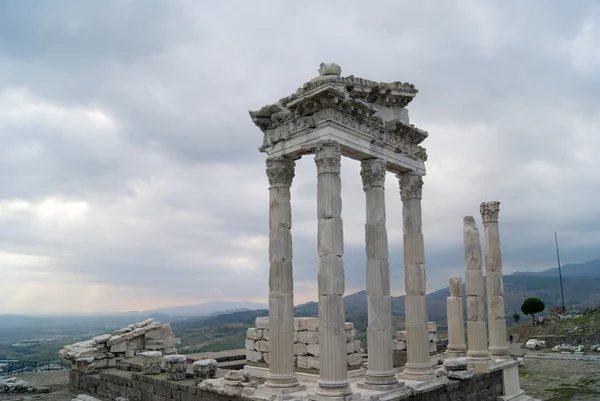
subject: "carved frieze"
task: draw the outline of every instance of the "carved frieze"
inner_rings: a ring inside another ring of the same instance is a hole
[[[490,202],[483,202],[480,206],[480,212],[482,216],[483,223],[492,222],[497,222],[500,209],[499,208],[500,202],[496,201],[492,201]]]

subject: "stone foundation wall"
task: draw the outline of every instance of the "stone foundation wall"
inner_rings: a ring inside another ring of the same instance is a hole
[[[203,390],[195,386],[193,379],[177,382],[165,380],[164,375],[148,376],[141,374],[109,370],[96,374],[87,374],[73,370],[70,373],[70,389],[74,392],[87,392],[109,399],[115,399],[120,396],[126,397],[133,401],[243,401],[242,397],[238,395],[225,395],[210,391]],[[436,388],[425,390],[421,392],[416,388],[406,401],[496,401],[497,397],[502,395],[502,371],[497,371],[490,374],[480,374],[470,378],[458,380],[451,379],[441,383]]]
[[[319,328],[318,318],[294,318],[294,344],[295,366],[299,371],[310,372],[318,371],[320,363]],[[247,363],[254,366],[268,366],[270,354],[269,339],[269,317],[260,317],[255,320],[256,327],[248,329],[246,343]],[[361,342],[354,339],[356,332],[352,323],[348,321],[345,325],[347,357],[347,365],[350,370],[359,368],[362,363],[362,355]]]
[[[69,382],[70,392],[85,392],[95,394],[101,397],[113,400],[120,396],[128,398],[133,401],[227,401],[233,398],[212,392],[204,391],[196,387],[193,379],[180,382],[168,381],[158,376],[147,376],[135,373],[123,374],[114,374],[107,371],[96,374],[86,374],[72,369],[70,373]]]

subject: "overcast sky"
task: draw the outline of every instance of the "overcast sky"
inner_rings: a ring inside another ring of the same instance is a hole
[[[600,257],[600,157],[600,6],[595,1],[326,1],[192,1],[154,0],[52,1],[0,0],[0,313],[87,312],[149,308],[224,300],[266,301],[268,293],[268,188],[263,154],[257,151],[263,136],[247,113],[288,95],[316,75],[320,62],[337,62],[344,74],[380,81],[409,81],[420,91],[409,107],[412,123],[429,132],[427,171],[423,193],[423,209],[428,291],[446,287],[448,274],[463,275],[462,216],[474,214],[482,232],[479,203],[492,200],[501,201],[500,224],[504,271],[541,270],[555,266],[554,231],[559,231],[563,263],[580,262]],[[295,303],[316,299],[317,269],[316,170],[312,155],[299,160],[292,190]],[[364,201],[358,161],[342,160],[346,293],[365,288]],[[393,293],[403,293],[401,204],[397,179],[388,173],[386,188]]]

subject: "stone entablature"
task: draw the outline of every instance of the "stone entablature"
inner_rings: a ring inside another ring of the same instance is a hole
[[[259,150],[270,155],[283,155],[294,158],[313,153],[315,144],[320,140],[327,139],[340,141],[344,155],[359,160],[371,157],[380,157],[388,162],[388,170],[397,173],[408,170],[425,172],[424,163],[427,159],[426,149],[420,146],[429,134],[409,123],[408,112],[405,107],[416,95],[417,91],[412,84],[399,82],[387,83],[372,81],[351,76],[343,77],[336,75],[322,75],[301,86],[295,94],[281,99],[275,104],[264,106],[259,110],[250,112],[253,122],[264,132],[263,143]],[[321,65],[320,74],[342,73],[339,65]],[[354,142],[344,143],[350,136]],[[333,126],[334,130],[326,129]]]

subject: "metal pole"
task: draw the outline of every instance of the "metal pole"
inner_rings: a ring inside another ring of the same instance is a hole
[[[564,297],[563,288],[562,277],[560,259],[559,250],[558,245],[557,234],[555,231],[555,239],[557,256],[558,266],[559,275],[561,291],[562,308],[563,314],[565,311]]]

